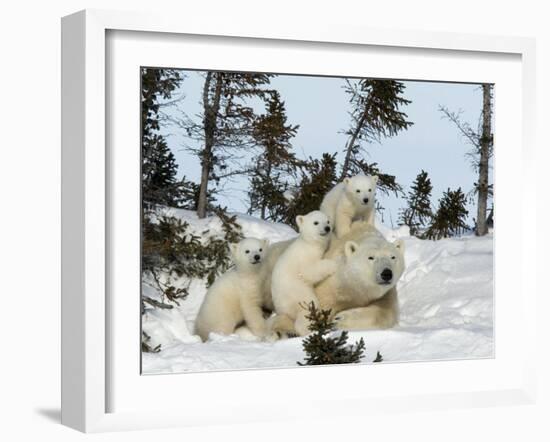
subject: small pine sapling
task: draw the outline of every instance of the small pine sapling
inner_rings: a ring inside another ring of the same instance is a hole
[[[336,329],[334,322],[330,320],[331,311],[317,308],[312,301],[307,307],[309,313],[307,317],[310,322],[309,329],[312,333],[303,340],[303,348],[306,355],[305,362],[297,362],[300,366],[309,365],[321,365],[355,363],[359,363],[364,356],[365,344],[362,337],[356,344],[348,345],[348,331],[343,331],[337,336],[331,336]]]
[[[422,170],[417,176],[413,183],[406,199],[407,206],[400,211],[399,219],[400,225],[405,225],[409,227],[411,235],[421,237],[427,225],[434,217],[431,206],[431,194],[433,187],[426,171]]]
[[[462,234],[470,228],[466,223],[466,217],[468,214],[466,207],[467,199],[460,187],[456,190],[452,192],[449,188],[439,201],[439,206],[437,211],[424,235],[427,239],[437,240]]]

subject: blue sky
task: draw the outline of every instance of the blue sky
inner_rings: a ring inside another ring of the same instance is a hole
[[[454,111],[462,111],[462,120],[477,128],[482,102],[482,93],[479,85],[466,84],[405,81],[404,97],[413,102],[402,108],[414,125],[396,136],[368,146],[368,161],[378,163],[380,170],[394,175],[406,191],[422,168],[427,171],[433,184],[432,205],[437,208],[437,200],[447,188],[455,189],[461,186],[465,193],[471,190],[476,179],[476,175],[465,155],[471,148],[459,134],[455,126],[443,117],[438,109],[440,104]],[[300,125],[297,135],[292,141],[293,147],[299,157],[320,157],[323,152],[338,152],[340,160],[347,138],[342,132],[348,127],[350,122],[348,97],[342,87],[345,81],[340,78],[313,77],[282,75],[272,79],[272,86],[279,91],[285,103],[289,123]],[[184,80],[174,95],[182,97],[175,106],[165,109],[166,113],[175,116],[182,110],[192,117],[201,113],[201,92],[204,79],[199,73],[188,71]],[[162,130],[178,163],[180,176],[184,175],[191,180],[199,182],[200,170],[198,158],[185,150],[184,145],[190,142],[176,127],[164,126]],[[218,199],[222,205],[227,205],[230,210],[246,212],[246,179],[238,178],[224,185],[223,193]],[[404,204],[403,198],[387,197],[379,193],[378,197],[385,210],[382,221],[389,226],[397,224],[398,211]],[[468,208],[470,224],[475,212],[475,207],[471,204]]]

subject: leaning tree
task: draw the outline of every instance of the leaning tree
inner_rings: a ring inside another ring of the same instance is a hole
[[[141,123],[142,137],[141,141],[142,149],[142,195],[145,208],[152,208],[156,205],[163,205],[178,206],[181,200],[181,186],[176,177],[177,173],[177,166],[174,155],[169,148],[165,138],[160,132],[160,108],[163,102],[171,98],[174,91],[181,83],[182,77],[178,71],[173,69],[141,68]]]
[[[349,128],[344,132],[348,137],[344,150],[344,159],[340,174],[340,180],[347,176],[353,175],[361,172],[370,175],[375,174],[379,176],[378,186],[385,193],[392,192],[396,193],[402,192],[402,188],[396,181],[394,176],[386,174],[379,170],[376,163],[370,163],[366,161],[367,147],[370,143],[379,142],[384,138],[395,136],[401,131],[409,128],[413,123],[407,120],[407,114],[400,109],[412,102],[403,97],[405,86],[402,82],[391,80],[362,79],[357,81],[347,80],[344,88],[349,97],[351,108],[350,115],[351,119]]]

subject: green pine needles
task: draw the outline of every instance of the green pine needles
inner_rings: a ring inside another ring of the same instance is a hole
[[[297,362],[300,366],[309,365],[321,365],[338,364],[359,363],[364,356],[365,344],[362,337],[356,344],[348,345],[348,331],[342,331],[337,337],[332,333],[336,330],[334,322],[330,320],[331,311],[317,308],[312,301],[307,307],[309,313],[307,317],[310,321],[309,330],[313,333],[303,340],[303,348],[306,355],[305,362]],[[382,359],[378,352],[377,358]]]
[[[399,219],[400,225],[407,225],[410,230],[410,234],[415,236],[421,238],[428,224],[430,223],[434,216],[431,205],[431,194],[433,187],[426,171],[422,170],[417,176],[411,187],[406,200],[406,207],[400,211],[400,215]]]
[[[467,199],[460,187],[454,191],[448,189],[440,200],[438,209],[424,235],[427,239],[437,240],[462,234],[469,229],[466,220],[468,213],[466,207]]]

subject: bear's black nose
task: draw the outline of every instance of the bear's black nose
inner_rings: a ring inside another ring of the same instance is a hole
[[[381,278],[386,282],[391,280],[393,276],[392,270],[388,268],[385,268],[381,273]]]
[[[363,198],[363,201],[366,205],[369,201],[369,199],[367,198]]]
[[[330,226],[325,226],[324,231],[325,229],[325,232],[329,233],[331,229]]]
[[[256,254],[254,257],[255,260],[258,261],[259,261],[261,257],[259,256],[261,255]]]

